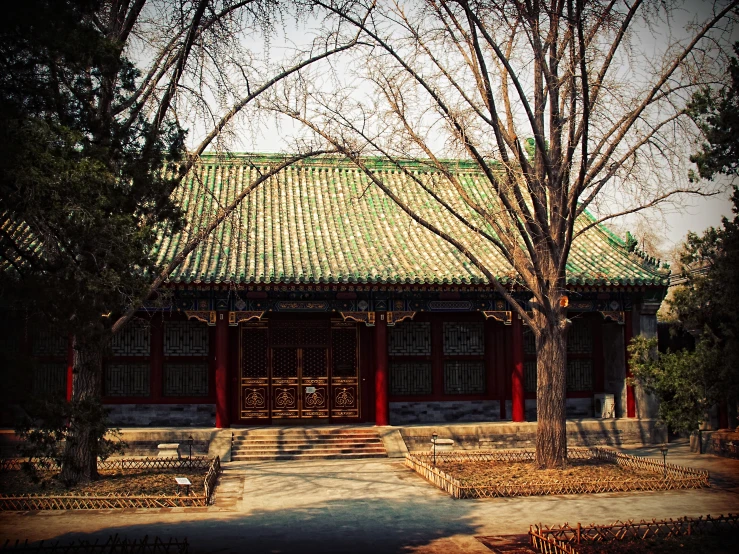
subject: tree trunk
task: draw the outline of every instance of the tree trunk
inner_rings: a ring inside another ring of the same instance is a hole
[[[99,339],[86,339],[75,336],[74,341],[72,410],[63,458],[60,479],[67,484],[91,481],[97,479],[98,437],[98,429],[101,423],[102,407],[100,402],[103,349],[103,342]]]
[[[566,411],[567,321],[565,313],[561,310],[552,319],[537,315],[536,321],[544,320],[536,341],[537,363],[537,424],[536,447],[536,463],[539,468],[560,468],[565,466],[567,461]]]

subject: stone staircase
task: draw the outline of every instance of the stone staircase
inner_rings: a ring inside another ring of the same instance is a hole
[[[302,459],[347,459],[388,457],[382,441],[375,430],[370,428],[314,428],[282,428],[234,429],[232,442],[231,461],[297,460]]]

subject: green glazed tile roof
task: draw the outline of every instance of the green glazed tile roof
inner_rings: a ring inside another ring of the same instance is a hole
[[[349,162],[332,157],[295,164],[252,191],[240,208],[177,268],[169,280],[174,283],[291,283],[486,284],[484,276],[452,246],[412,220]],[[187,214],[188,228],[180,234],[163,234],[156,252],[160,262],[171,259],[196,231],[272,163],[282,160],[276,156],[231,155],[224,157],[205,156],[184,181],[177,193]],[[624,242],[601,226],[590,230],[574,242],[567,268],[569,285],[667,285],[668,275],[653,263],[627,251]],[[515,277],[505,259],[491,246],[447,214],[401,172],[380,161],[367,160],[371,168],[423,217],[469,246],[504,283]],[[408,168],[436,189],[438,195],[472,220],[476,218],[449,185],[445,185],[442,175],[419,164],[408,164]],[[448,162],[472,196],[483,203],[494,193],[470,162],[452,161]],[[584,216],[576,225],[581,226],[592,220]]]

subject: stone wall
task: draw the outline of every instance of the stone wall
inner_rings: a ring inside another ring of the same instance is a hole
[[[439,438],[453,439],[453,449],[492,449],[531,448],[535,446],[536,422],[515,423],[511,422],[497,422],[493,423],[461,424],[438,426],[401,427],[400,432],[409,450],[430,450],[432,433],[437,433]],[[663,428],[656,426],[656,420],[617,419],[601,420],[588,419],[567,422],[567,446],[602,446],[641,445],[658,444],[666,440]]]
[[[499,402],[494,400],[474,400],[470,401],[430,401],[408,402],[389,402],[389,419],[391,425],[398,425],[420,423],[442,423],[464,421],[468,422],[477,421],[499,421],[500,409]]]
[[[113,426],[138,427],[156,426],[167,427],[215,427],[215,404],[116,404],[105,406],[110,412],[109,417]]]

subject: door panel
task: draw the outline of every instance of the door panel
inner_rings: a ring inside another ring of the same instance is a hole
[[[240,337],[241,355],[241,407],[240,414],[242,419],[289,418],[358,418],[360,414],[358,359],[358,331],[355,323],[310,321],[306,322],[251,322],[242,325]]]
[[[269,418],[269,352],[268,327],[262,323],[248,323],[241,327],[240,335],[241,357],[240,370],[241,385],[240,418],[245,419],[264,419]]]
[[[280,418],[299,418],[299,361],[300,349],[296,347],[279,347],[272,349],[272,376],[271,380],[272,416]]]

